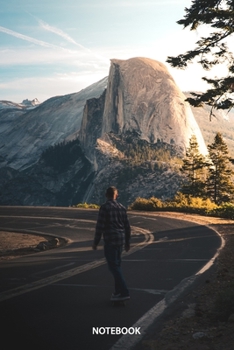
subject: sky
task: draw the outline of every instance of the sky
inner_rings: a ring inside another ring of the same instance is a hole
[[[190,6],[191,1],[186,0],[73,0],[0,0],[0,100],[6,100],[19,103],[26,99],[32,100],[37,97],[40,103],[53,96],[75,93],[109,75],[110,59],[128,59],[134,57],[147,57],[165,63],[181,91],[204,91],[208,85],[201,79],[205,74],[195,63],[185,70],[170,67],[166,62],[167,56],[175,56],[193,48],[200,35],[199,31],[191,32],[175,22],[183,18],[185,13],[184,8]]]

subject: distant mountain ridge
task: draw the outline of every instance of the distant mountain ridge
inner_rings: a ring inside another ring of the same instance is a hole
[[[31,100],[26,99],[21,102],[22,103],[17,103],[10,101],[4,100],[0,100],[0,109],[18,109],[22,110],[27,108],[34,108],[39,105],[40,105],[40,103],[36,97],[35,99]]]
[[[0,109],[0,167],[9,166],[15,169],[24,169],[37,162],[42,152],[47,148],[68,138],[75,136],[79,130],[82,118],[84,105],[87,99],[100,96],[100,91],[104,91],[106,84],[106,77],[100,81],[84,89],[79,92],[63,96],[59,96],[53,97],[42,103],[33,109],[24,109],[21,105],[15,110],[14,108],[8,109]]]
[[[40,103],[38,99],[36,98],[32,100],[30,100],[26,99],[22,101],[22,105],[23,105],[27,107],[35,107],[39,105],[40,105]]]

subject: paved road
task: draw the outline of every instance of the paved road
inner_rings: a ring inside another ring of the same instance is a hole
[[[104,260],[102,246],[96,251],[91,250],[91,246],[97,214],[96,210],[84,210],[57,208],[0,207],[0,230],[5,229],[47,234],[63,237],[69,240],[68,244],[61,248],[35,254],[0,263],[0,314],[5,323],[1,327],[1,343],[5,345],[4,350],[13,349],[15,343],[25,349],[42,350],[68,350],[89,349],[106,350],[113,348],[128,349],[136,343],[141,335],[124,336],[111,334],[97,335],[92,333],[93,327],[101,329],[102,333],[114,332],[119,329],[123,331],[137,329],[143,334],[147,327],[177,296],[180,291],[193,280],[194,276],[215,254],[221,243],[219,236],[207,227],[184,221],[152,215],[148,216],[133,212],[129,213],[130,222],[133,228],[132,250],[123,256],[123,270],[131,295],[131,301],[124,307],[113,307],[109,301],[113,288],[113,282]]]

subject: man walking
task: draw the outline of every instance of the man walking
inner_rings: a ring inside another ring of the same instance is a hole
[[[117,201],[118,191],[115,187],[109,187],[106,191],[106,202],[100,206],[93,245],[93,249],[96,250],[102,236],[103,234],[104,244],[104,252],[110,272],[112,273],[115,283],[115,290],[111,297],[111,301],[122,301],[130,298],[128,289],[123,276],[121,266],[121,257],[123,246],[125,246],[125,250],[129,252],[130,246],[130,242],[131,230],[125,207]]]

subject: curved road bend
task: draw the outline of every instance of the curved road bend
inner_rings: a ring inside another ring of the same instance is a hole
[[[68,208],[0,207],[0,230],[6,230],[46,234],[63,237],[70,241],[65,247],[0,262],[0,314],[4,322],[1,328],[2,343],[7,345],[4,350],[12,349],[15,343],[25,349],[42,350],[73,350],[84,349],[107,350],[111,348],[129,349],[135,345],[141,336],[132,334],[128,336],[109,334],[117,329],[130,330],[134,325],[143,334],[146,328],[165,307],[165,300],[176,299],[178,285],[183,286],[212,259],[221,244],[221,239],[215,232],[205,226],[201,226],[190,222],[153,215],[147,217],[140,213],[129,212],[129,218],[133,229],[132,250],[123,256],[123,270],[131,295],[131,301],[124,307],[113,307],[109,301],[113,288],[113,282],[104,260],[102,246],[96,251],[92,251],[90,247],[92,242],[97,214],[97,210],[80,210]],[[103,335],[92,334],[93,328],[102,330]]]

